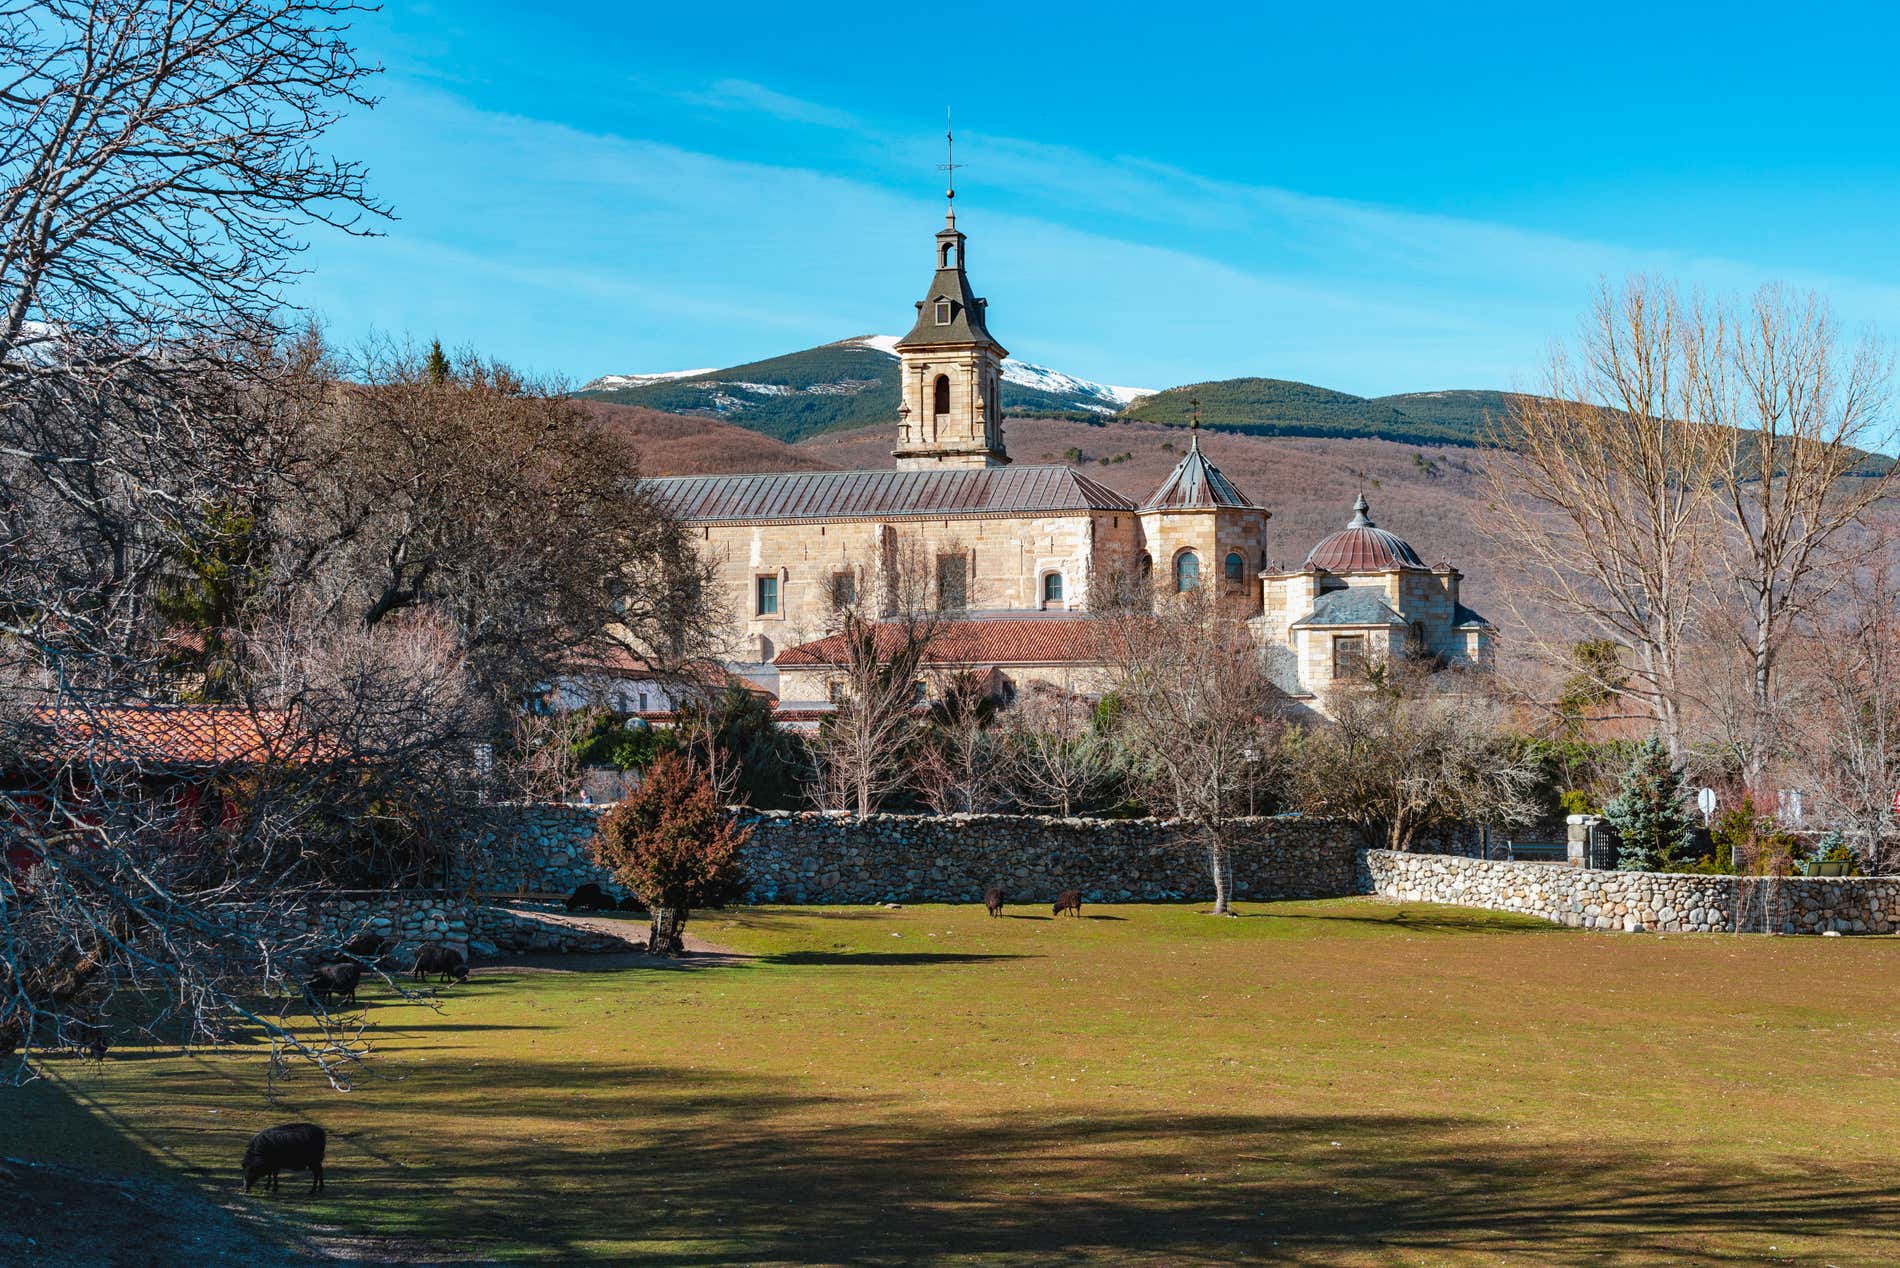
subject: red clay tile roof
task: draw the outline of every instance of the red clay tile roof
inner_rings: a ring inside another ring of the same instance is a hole
[[[1132,500],[1065,466],[1014,466],[1002,468],[783,473],[656,478],[642,481],[669,514],[690,522],[815,520],[918,516],[990,516],[1075,511],[1135,511]]]
[[[966,620],[950,623],[933,639],[927,651],[926,662],[937,665],[1098,664],[1102,658],[1093,622],[1085,617]],[[845,646],[842,636],[836,635],[783,650],[773,662],[781,668],[813,667],[844,664]],[[894,646],[901,635],[897,628],[888,626],[880,631],[880,643]]]
[[[289,757],[300,741],[284,712],[191,706],[128,705],[110,706],[55,705],[33,708],[22,737],[30,753],[45,760],[78,760],[105,765],[142,765],[167,768],[194,768],[254,763],[274,757]]]

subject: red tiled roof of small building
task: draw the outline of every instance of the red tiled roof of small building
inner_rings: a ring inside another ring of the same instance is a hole
[[[1102,659],[1093,622],[1084,616],[1067,618],[977,619],[950,622],[932,639],[926,651],[926,663],[937,665],[1094,664]],[[845,664],[845,641],[841,635],[836,635],[785,649],[773,661],[780,668],[814,667]],[[893,626],[879,630],[880,646],[895,647],[902,631]]]
[[[291,715],[283,711],[200,706],[60,704],[35,707],[30,711],[23,738],[29,755],[44,760],[78,760],[105,765],[140,765],[158,768],[203,768],[309,756],[305,739],[296,732]]]

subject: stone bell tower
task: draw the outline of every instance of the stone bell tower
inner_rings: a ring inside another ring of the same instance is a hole
[[[1009,463],[1003,440],[1000,395],[1002,361],[1008,353],[986,330],[986,300],[973,296],[966,272],[966,238],[956,227],[952,184],[945,227],[936,234],[936,268],[927,296],[917,304],[918,316],[910,332],[896,344],[902,383],[896,465],[901,471],[945,467],[1000,467]]]

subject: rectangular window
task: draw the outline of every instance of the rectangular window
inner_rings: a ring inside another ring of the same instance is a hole
[[[641,690],[638,694],[638,710],[643,713],[650,711],[650,703],[649,692],[645,690]]]
[[[939,610],[947,611],[959,610],[966,607],[968,602],[968,558],[961,554],[939,556],[937,563],[937,589]]]
[[[765,575],[757,577],[756,611],[759,616],[776,615],[779,610],[779,578],[775,575]]]
[[[856,576],[854,572],[847,570],[834,573],[832,577],[831,596],[833,609],[843,609],[853,606],[857,601],[856,584]]]
[[[951,303],[939,300],[934,306],[935,325],[946,326],[951,323]]]
[[[827,699],[834,705],[843,703],[846,699],[847,695],[845,683],[839,680],[832,680],[827,683]]]
[[[1334,636],[1332,647],[1333,653],[1333,675],[1335,679],[1358,679],[1364,676],[1367,665],[1367,641],[1364,635]]]

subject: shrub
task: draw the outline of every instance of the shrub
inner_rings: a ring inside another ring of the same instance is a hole
[[[652,916],[648,950],[650,954],[677,955],[683,947],[683,928],[692,908],[718,907],[742,894],[746,885],[738,853],[751,834],[751,828],[738,826],[720,804],[717,794],[704,772],[676,754],[664,754],[653,763],[639,787],[602,817],[593,842],[594,858],[647,904]]]
[[[1694,825],[1686,803],[1684,773],[1670,756],[1659,735],[1652,735],[1639,749],[1624,774],[1617,796],[1604,807],[1604,816],[1620,838],[1619,869],[1635,871],[1662,871],[1688,857]]]

